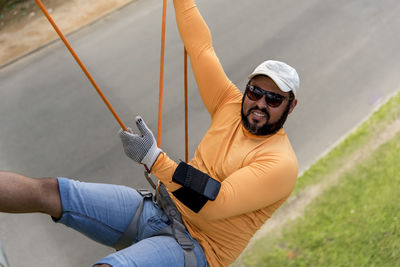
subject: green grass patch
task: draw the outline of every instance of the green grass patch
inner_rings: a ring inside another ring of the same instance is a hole
[[[266,237],[256,242],[252,249],[242,259],[246,266],[400,266],[400,196],[399,192],[400,178],[400,134],[395,139],[384,145],[367,160],[358,166],[352,171],[344,175],[339,185],[332,188],[319,197],[306,211],[303,217],[284,229],[281,236],[273,239]]]
[[[358,150],[370,142],[379,135],[384,127],[400,117],[400,93],[398,93],[386,103],[367,120],[362,124],[343,141],[315,164],[313,165],[299,178],[295,188],[293,194],[297,194],[301,190],[310,185],[321,181],[328,175],[334,172],[338,169],[340,169],[350,156]]]
[[[356,164],[352,169],[341,176],[339,183],[326,191],[313,202],[306,210],[303,217],[289,223],[284,227],[281,233],[273,233],[255,242],[241,257],[241,263],[245,266],[400,266],[400,133],[395,138],[382,145],[364,160]],[[397,94],[351,134],[339,145],[315,164],[300,178],[295,190],[294,195],[309,185],[320,182],[323,178],[341,168],[346,161],[351,155],[376,138],[381,131],[392,122],[400,117],[400,94]]]

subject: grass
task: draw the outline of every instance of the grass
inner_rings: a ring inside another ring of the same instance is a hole
[[[27,1],[25,0],[0,0],[0,13],[4,9],[9,10],[7,11],[14,9],[14,7],[19,3]]]
[[[352,169],[341,176],[338,184],[332,187],[319,197],[307,208],[303,217],[287,224],[281,233],[276,233],[258,240],[242,257],[241,262],[246,266],[400,266],[400,155],[400,133],[385,143],[362,161],[355,164]],[[339,169],[350,156],[376,138],[384,127],[400,117],[400,94],[398,94],[384,105],[339,145],[315,164],[300,178],[295,191],[295,195],[308,186],[320,182],[323,178]]]
[[[35,1],[31,0],[0,0],[0,31],[7,25],[12,25],[17,22],[26,17],[32,12],[36,10],[36,6]]]
[[[376,111],[372,116],[353,132],[335,148],[313,165],[299,178],[293,193],[294,195],[309,185],[319,182],[327,175],[334,172],[342,166],[349,156],[356,152],[377,137],[385,127],[387,125],[400,117],[400,93],[398,93]]]

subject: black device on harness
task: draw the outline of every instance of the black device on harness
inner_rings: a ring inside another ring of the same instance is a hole
[[[198,213],[208,200],[214,201],[217,196],[221,187],[221,183],[204,173],[189,165],[184,162],[180,162],[173,175],[172,180],[177,183],[183,186],[183,187],[173,192],[173,194],[176,198],[193,211]]]

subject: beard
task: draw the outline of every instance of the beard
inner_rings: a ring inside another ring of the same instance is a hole
[[[242,102],[241,115],[241,119],[242,123],[246,130],[255,135],[262,136],[270,135],[274,134],[280,130],[283,126],[287,119],[289,113],[291,102],[290,100],[289,103],[288,103],[282,115],[277,122],[273,123],[269,123],[270,117],[270,116],[269,112],[265,109],[261,109],[261,110],[256,107],[251,108],[247,113],[248,114],[244,114],[243,109],[243,101],[245,96],[244,95]],[[247,116],[251,113],[251,111],[256,109],[262,111],[266,116],[266,123],[261,126],[257,126],[256,123],[250,123]]]

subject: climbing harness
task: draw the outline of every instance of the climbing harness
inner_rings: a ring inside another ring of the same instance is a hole
[[[130,246],[134,243],[137,237],[140,220],[141,215],[143,211],[144,201],[150,200],[157,203],[167,216],[171,224],[157,232],[151,236],[170,236],[176,240],[183,250],[184,254],[185,267],[197,267],[197,261],[193,250],[194,248],[194,243],[186,234],[187,231],[180,214],[175,204],[171,198],[164,184],[160,183],[158,187],[155,195],[148,190],[144,189],[138,189],[137,191],[142,197],[136,212],[127,228],[115,245],[113,246],[116,250],[120,250]]]
[[[165,235],[169,236],[174,237],[178,244],[182,247],[184,254],[185,267],[197,267],[197,262],[196,257],[194,253],[194,244],[192,240],[186,235],[187,230],[181,217],[181,215],[172,199],[171,198],[164,184],[160,183],[157,192],[156,197],[158,205],[162,208],[167,215],[172,224],[160,231],[155,235]]]
[[[119,240],[114,246],[115,249],[120,250],[133,244],[137,236],[140,218],[143,211],[144,201],[150,199],[157,202],[166,214],[171,222],[171,224],[154,235],[164,235],[173,237],[183,249],[185,261],[185,267],[193,267],[198,266],[194,252],[194,243],[186,234],[187,231],[180,214],[164,185],[159,182],[157,189],[148,172],[145,171],[145,177],[154,189],[156,189],[156,199],[150,191],[142,189],[137,190],[142,197],[141,201],[136,212],[127,228]],[[126,127],[121,120],[88,71],[77,55],[40,0],[35,0],[38,5],[78,64],[96,90],[123,130],[127,131]],[[163,94],[164,63],[165,47],[166,8],[167,4],[167,0],[163,0],[162,27],[161,41],[160,70],[159,95],[158,118],[157,141],[158,148],[161,146],[162,116]],[[186,163],[188,160],[188,97],[187,74],[187,53],[184,49],[184,85],[185,107],[185,155]]]
[[[130,223],[123,234],[117,242],[113,247],[117,250],[120,250],[132,245],[134,243],[137,236],[139,225],[141,215],[143,211],[144,201],[148,199],[153,199],[153,194],[149,191],[145,189],[138,189],[137,191],[142,197],[141,202],[140,202],[136,212],[132,219]]]

